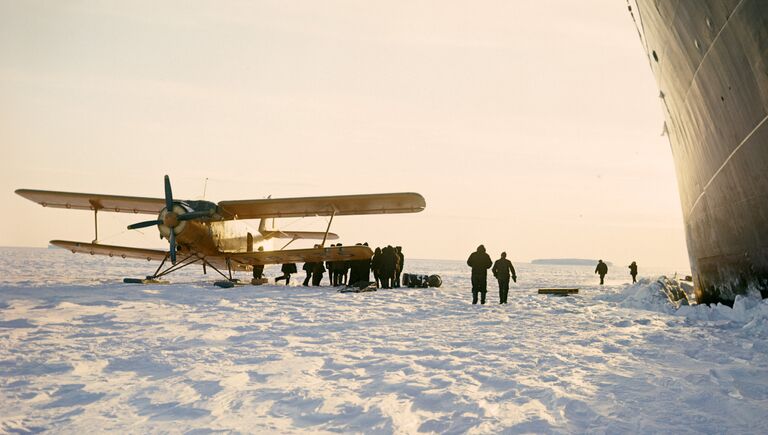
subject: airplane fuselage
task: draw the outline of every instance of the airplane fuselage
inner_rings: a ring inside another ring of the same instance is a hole
[[[191,220],[182,222],[173,228],[176,242],[183,252],[195,252],[204,256],[216,256],[224,253],[251,252],[261,247],[267,248],[267,241],[256,241],[245,223],[241,221],[220,221],[204,222]],[[169,239],[171,228],[160,223],[158,229],[162,238]]]

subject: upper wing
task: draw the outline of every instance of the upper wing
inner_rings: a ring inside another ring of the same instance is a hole
[[[388,193],[384,194],[349,195],[335,196],[273,199],[223,201],[218,203],[219,212],[224,219],[243,219],[317,216],[343,215],[353,215],[421,212],[426,206],[423,196],[416,193]],[[94,210],[129,213],[157,214],[165,207],[164,198],[157,198],[96,194],[25,189],[19,189],[15,192],[23,197],[46,207],[86,210]]]
[[[154,198],[80,193],[22,189],[17,189],[16,193],[23,197],[46,207],[86,210],[94,210],[130,213],[158,214],[165,205],[165,200],[161,198]]]
[[[373,253],[369,247],[360,245],[349,246],[286,250],[234,253],[229,255],[233,262],[251,265],[262,264],[262,265],[273,264],[331,261],[366,260],[371,258]]]
[[[324,216],[337,215],[356,215],[421,212],[426,206],[424,198],[419,193],[386,193],[382,194],[373,194],[270,199],[223,201],[218,203],[220,213],[227,219],[280,218],[291,217]]]
[[[144,259],[148,261],[155,260],[163,260],[167,255],[166,251],[150,249],[128,247],[97,244],[71,241],[53,240],[49,244],[65,249],[69,250],[74,253],[84,253],[92,255],[106,255],[112,257]]]

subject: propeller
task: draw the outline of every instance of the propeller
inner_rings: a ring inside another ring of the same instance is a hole
[[[168,175],[165,175],[164,178],[165,197],[166,205],[166,209],[169,210],[173,210],[173,198],[170,180]]]
[[[152,220],[150,221],[145,221],[129,225],[129,226],[126,227],[130,230],[134,229],[138,229],[148,227],[162,224],[164,222],[161,220]]]
[[[170,254],[171,261],[175,266],[176,260],[176,247],[175,232],[173,228],[171,228],[170,235],[169,234]]]
[[[176,264],[176,251],[175,230],[175,226],[179,223],[174,209],[174,205],[170,180],[168,175],[164,175],[164,184],[166,208],[166,214],[163,220],[170,229],[169,243],[170,247],[170,256],[172,264]]]
[[[174,203],[170,179],[168,175],[165,175],[164,180],[165,202],[165,209],[161,211],[158,219],[140,222],[129,225],[127,229],[136,229],[154,226],[165,225],[169,230],[168,238],[170,247],[169,253],[172,264],[176,264],[176,227],[183,222],[198,219],[210,217],[214,211],[210,209],[197,211],[191,211],[190,207],[184,203],[183,204]]]

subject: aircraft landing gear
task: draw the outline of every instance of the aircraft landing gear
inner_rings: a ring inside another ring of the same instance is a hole
[[[198,263],[202,264],[204,272],[209,268],[215,271],[222,276],[225,280],[214,281],[214,285],[224,288],[230,288],[239,283],[238,279],[233,278],[231,261],[228,257],[226,261],[228,276],[203,257],[198,256],[196,253],[192,253],[174,265],[169,266],[163,270],[163,267],[171,254],[167,254],[153,274],[147,276],[143,279],[131,278],[124,278],[123,282],[133,284],[168,284],[169,281],[159,279],[162,277],[186,267]]]
[[[158,280],[149,277],[145,279],[131,278],[124,278],[122,282],[129,284],[160,284],[164,285],[166,284],[170,284],[170,282],[166,280]]]

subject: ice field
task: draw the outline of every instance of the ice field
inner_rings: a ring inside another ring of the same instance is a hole
[[[294,275],[290,287],[270,285],[221,289],[211,285],[214,275],[203,276],[199,268],[184,269],[169,285],[123,285],[122,277],[141,277],[154,271],[158,263],[73,255],[63,250],[0,248],[0,433],[90,433],[94,432],[149,433],[537,433],[763,433],[768,413],[768,301],[740,298],[733,308],[697,306],[675,308],[660,295],[655,277],[664,272],[640,269],[641,283],[629,286],[626,266],[613,265],[603,288],[590,267],[540,266],[514,263],[520,279],[510,290],[509,305],[499,306],[496,283],[489,278],[489,305],[472,307],[468,268],[461,262],[411,260],[406,257],[406,272],[441,274],[444,284],[440,289],[397,289],[344,295],[329,287],[300,287],[302,274]],[[538,296],[537,287],[580,286],[578,297]],[[278,267],[267,267],[266,276],[279,276]]]

